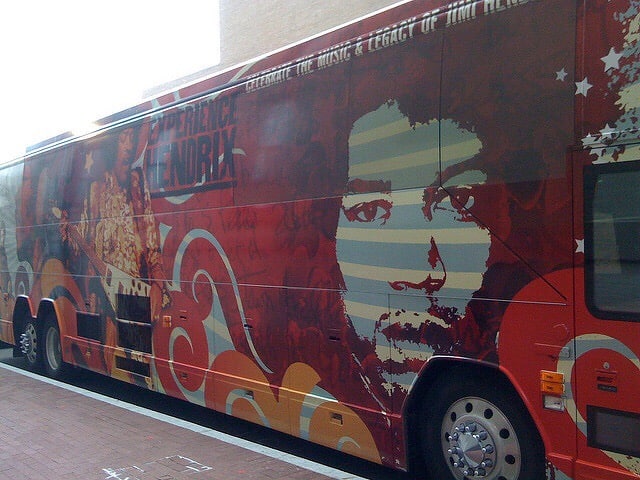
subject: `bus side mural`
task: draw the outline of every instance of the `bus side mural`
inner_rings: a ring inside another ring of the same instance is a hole
[[[394,468],[429,472],[434,478],[551,479],[639,478],[639,454],[633,435],[611,438],[611,429],[640,427],[640,412],[634,402],[638,384],[637,302],[634,237],[638,214],[635,199],[637,42],[640,7],[635,1],[472,1],[448,3],[412,1],[319,39],[157,99],[85,137],[42,147],[0,170],[0,333],[31,365],[59,378],[75,365],[183,399]]]

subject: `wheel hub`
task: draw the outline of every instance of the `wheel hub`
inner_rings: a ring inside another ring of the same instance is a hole
[[[30,323],[20,337],[20,350],[27,358],[31,362],[35,361],[36,357],[37,343],[37,337],[34,325]]]
[[[480,427],[474,422],[461,422],[455,427],[455,431],[450,436],[448,453],[454,458],[453,467],[459,470],[465,476],[472,477],[485,477],[491,474],[496,463],[495,449],[493,445],[493,441],[488,432]]]

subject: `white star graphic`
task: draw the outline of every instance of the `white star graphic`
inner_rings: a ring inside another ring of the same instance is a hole
[[[564,82],[568,74],[565,69],[566,68],[562,68],[561,70],[556,72],[556,80],[558,80]]]
[[[584,239],[577,239],[575,240],[576,244],[576,248],[575,253],[584,253]]]
[[[576,88],[576,95],[582,94],[582,95],[586,97],[589,89],[594,85],[588,83],[588,80],[586,76],[581,82],[575,82]]]
[[[596,164],[598,163],[602,163],[602,157],[604,156],[606,149],[604,148],[601,148],[597,149],[592,149],[591,151],[591,155],[595,155],[597,158],[592,163]]]
[[[601,131],[600,129],[600,133],[602,137],[607,137],[611,140],[616,132],[616,129],[612,128],[608,123]]]
[[[598,144],[598,139],[590,133],[587,136],[582,139],[583,146],[586,147]]]
[[[607,56],[601,58],[605,65],[604,70],[605,72],[611,69],[619,69],[619,61],[622,56],[622,53],[616,53],[612,46]]]

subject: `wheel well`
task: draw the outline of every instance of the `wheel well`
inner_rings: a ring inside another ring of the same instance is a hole
[[[21,296],[17,298],[13,314],[13,320],[14,338],[18,339],[25,325],[25,321],[28,319],[36,319],[37,328],[40,329],[45,319],[50,315],[57,319],[55,307],[53,300],[48,299],[44,299],[40,302],[37,314],[34,318],[29,297]]]
[[[535,425],[524,405],[519,395],[506,376],[500,371],[496,365],[483,363],[466,359],[441,357],[443,358],[432,358],[428,363],[416,382],[404,406],[404,422],[407,454],[409,471],[414,472],[424,471],[424,464],[422,458],[420,446],[421,442],[420,435],[420,414],[426,398],[443,378],[448,377],[454,383],[458,377],[462,382],[465,377],[472,376],[476,378],[482,378],[488,383],[494,385],[498,388],[511,390],[522,402],[522,409],[531,420],[531,424]]]
[[[40,324],[44,324],[44,322],[50,315],[57,319],[57,316],[53,300],[47,299],[43,299],[40,303],[38,310],[37,317]]]
[[[16,300],[16,302],[13,313],[13,321],[14,337],[17,343],[24,327],[24,323],[27,318],[33,318],[30,302],[28,297],[24,296],[19,296]]]

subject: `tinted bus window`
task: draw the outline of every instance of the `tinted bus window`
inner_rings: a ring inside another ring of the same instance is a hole
[[[619,318],[638,319],[640,311],[640,232],[640,191],[636,188],[640,181],[640,162],[627,162],[618,164],[593,165],[587,168],[585,174],[585,249],[587,301],[592,312],[602,318]]]

